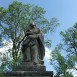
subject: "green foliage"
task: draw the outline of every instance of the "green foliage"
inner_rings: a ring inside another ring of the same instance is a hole
[[[46,40],[45,42],[45,46],[49,48],[51,47],[51,40]]]
[[[51,63],[54,67],[57,73],[56,73],[55,77],[73,77],[72,74],[73,73],[69,71],[75,67],[75,63],[77,62],[77,22],[75,25],[64,32],[61,31],[60,35],[61,34],[63,39],[61,44],[57,45],[57,47],[55,47],[54,51],[53,51],[51,56],[53,57],[50,59]]]
[[[2,53],[0,57],[0,63],[1,61],[0,68],[0,73],[4,72],[8,71],[7,70],[11,68],[11,66],[12,60],[8,58],[10,57],[8,57],[9,53],[7,51],[6,53]],[[7,68],[8,66],[8,69]],[[0,75],[1,75],[2,74],[0,74]]]
[[[0,33],[0,43],[2,40],[2,35]]]
[[[61,48],[57,46],[52,53],[52,58],[50,59],[51,63],[54,67],[57,73],[55,77],[73,77],[71,73],[68,72],[68,70],[72,69],[74,67],[76,59],[76,57],[72,56],[68,55],[70,56],[64,57],[61,53]]]
[[[67,50],[65,51],[69,52],[73,54],[76,54],[77,56],[77,23],[72,27],[67,30],[68,31],[62,32],[61,33],[62,37],[63,35],[63,43],[64,41],[63,45],[64,43],[63,47]]]
[[[1,70],[0,72],[0,77],[4,76],[3,75],[3,72]]]
[[[54,31],[56,27],[60,25],[57,19],[56,18],[52,18],[49,22],[46,20],[43,22],[46,24],[42,27],[42,31],[45,33],[53,32]]]
[[[44,17],[45,12],[44,8],[41,7],[28,4],[23,4],[20,2],[14,1],[13,3],[9,5],[8,9],[3,10],[2,9],[4,8],[0,9],[3,11],[1,12],[2,18],[2,20],[1,21],[6,24],[6,26],[4,25],[1,26],[2,30],[3,37],[4,36],[8,37],[8,39],[11,39],[13,43],[12,55],[14,60],[17,59],[18,51],[20,50],[17,49],[19,42],[24,35],[26,30],[26,27],[32,22],[34,22],[42,28],[44,33],[47,33],[49,30],[51,32],[53,30],[58,26],[58,22],[56,18],[51,19],[51,21],[49,21],[45,18]]]
[[[7,9],[5,9],[2,7],[0,7],[0,17],[1,15],[0,19],[1,17],[0,22],[0,38],[1,40],[4,36],[4,38],[6,37],[7,39],[12,41],[13,45],[13,46],[12,50],[8,50],[12,55],[13,60],[11,62],[7,61],[7,57],[6,56],[6,60],[3,60],[2,59],[2,64],[3,62],[4,61],[6,62],[3,64],[2,65],[1,67],[4,67],[0,69],[4,69],[7,64],[9,64],[9,69],[11,66],[11,64],[19,64],[19,62],[20,62],[22,58],[21,51],[21,47],[18,47],[18,45],[20,41],[24,35],[26,31],[26,29],[31,22],[35,22],[40,29],[41,27],[41,31],[42,30],[44,34],[48,34],[50,31],[50,33],[56,29],[56,28],[59,24],[57,19],[56,18],[52,18],[50,21],[45,18],[44,15],[46,12],[44,9],[44,8],[41,7],[28,4],[24,4],[20,2],[16,1],[15,0],[12,4],[11,3]],[[45,43],[48,45],[46,46],[48,46],[52,45],[48,42],[51,42],[47,39]]]
[[[1,34],[2,28],[1,29],[2,25],[1,22],[3,17],[6,13],[5,9],[2,7],[0,7],[0,43],[2,40],[2,32]]]

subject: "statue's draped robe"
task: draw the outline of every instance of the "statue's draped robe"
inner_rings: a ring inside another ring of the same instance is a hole
[[[32,54],[33,58],[35,58],[37,58],[33,60],[37,60],[38,58],[38,62],[42,60],[43,60],[43,59],[45,55],[44,41],[44,38],[42,33],[40,29],[36,28],[33,30],[35,32],[31,33],[31,36],[32,38],[27,37],[29,36],[28,34],[26,38],[22,43],[22,51],[24,55],[25,59],[26,62],[27,58],[30,58]],[[27,31],[26,32],[26,33],[31,31],[29,30]],[[33,46],[33,50],[31,50],[32,48]],[[34,51],[36,52],[33,52]],[[33,53],[34,53],[34,54],[33,55]],[[35,57],[35,56],[36,56],[37,57]]]
[[[38,53],[39,52],[40,61],[41,59],[42,61],[45,55],[45,51],[44,44],[44,36],[41,34],[40,34],[37,39],[38,41],[38,46],[39,44],[38,48],[39,46],[38,50],[39,49]]]

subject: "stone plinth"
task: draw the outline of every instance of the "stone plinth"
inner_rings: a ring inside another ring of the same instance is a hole
[[[2,77],[53,77],[53,72],[51,71],[46,71],[46,67],[42,65],[33,65],[33,63],[31,62],[23,62],[22,64],[17,66],[13,66],[13,71],[4,73],[4,76]]]
[[[35,71],[14,71],[10,72],[4,73],[6,74],[2,77],[53,77],[53,73],[50,71],[45,71],[41,72]]]
[[[24,62],[20,65],[16,66],[13,67],[13,71],[41,71],[39,72],[43,71],[46,71],[46,67],[42,65],[33,65],[33,63],[31,62]]]

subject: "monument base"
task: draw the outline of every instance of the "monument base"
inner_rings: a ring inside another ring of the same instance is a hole
[[[11,71],[13,72],[9,72],[5,73],[3,77],[53,77],[53,73],[50,71],[41,72],[35,71]]]
[[[33,65],[33,63],[31,62],[24,62],[20,65],[16,66],[13,67],[13,71],[8,72],[4,73],[3,77],[53,77],[53,72],[51,71],[46,71],[46,67],[42,65]]]

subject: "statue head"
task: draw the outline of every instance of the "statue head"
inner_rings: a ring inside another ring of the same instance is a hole
[[[34,28],[36,25],[34,22],[29,25],[31,28]]]

